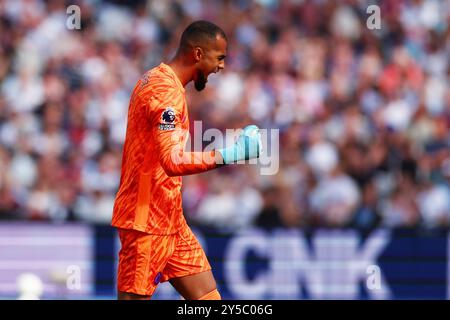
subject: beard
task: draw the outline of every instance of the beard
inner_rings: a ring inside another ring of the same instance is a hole
[[[197,91],[200,91],[204,89],[206,85],[207,79],[205,75],[200,71],[198,71],[197,74],[197,80],[193,82]]]

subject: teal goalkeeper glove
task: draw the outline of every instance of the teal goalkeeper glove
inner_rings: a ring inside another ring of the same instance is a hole
[[[221,154],[225,164],[229,164],[237,162],[241,160],[246,160],[259,157],[262,151],[262,147],[261,136],[259,129],[256,125],[250,125],[245,127],[234,144],[226,148],[216,150]]]

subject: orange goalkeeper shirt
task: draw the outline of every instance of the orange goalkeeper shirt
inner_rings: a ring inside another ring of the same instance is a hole
[[[188,152],[184,151],[188,136],[189,128],[189,122],[184,87],[170,66],[163,63],[149,71],[136,83],[129,104],[127,129],[123,153],[120,184],[115,201],[112,220],[112,225],[119,228],[132,229],[152,234],[167,235],[177,233],[186,222],[183,216],[181,190],[182,180],[181,176],[205,171],[215,168],[214,151],[206,152]]]

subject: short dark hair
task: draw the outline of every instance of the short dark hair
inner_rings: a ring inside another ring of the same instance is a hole
[[[182,34],[180,42],[180,51],[184,51],[188,49],[192,48],[196,46],[201,46],[209,42],[215,41],[217,36],[218,35],[224,39],[227,40],[225,33],[220,27],[208,21],[203,20],[199,20],[192,23],[186,28]]]

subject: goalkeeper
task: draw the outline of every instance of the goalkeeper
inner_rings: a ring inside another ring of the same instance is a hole
[[[120,186],[115,199],[112,221],[112,226],[117,227],[121,245],[119,256],[117,285],[119,299],[150,299],[159,282],[169,281],[185,299],[213,300],[221,298],[204,251],[184,219],[182,208],[181,185],[183,175],[195,174],[240,161],[259,157],[261,145],[259,129],[253,125],[245,127],[234,144],[225,148],[208,152],[185,152],[186,136],[173,134],[178,131],[189,132],[189,120],[184,87],[192,80],[198,92],[205,87],[209,75],[224,69],[227,46],[226,36],[220,28],[208,21],[196,21],[188,26],[182,34],[178,50],[174,58],[167,64],[163,63],[147,72],[137,83],[130,99],[126,137],[123,152]]]

